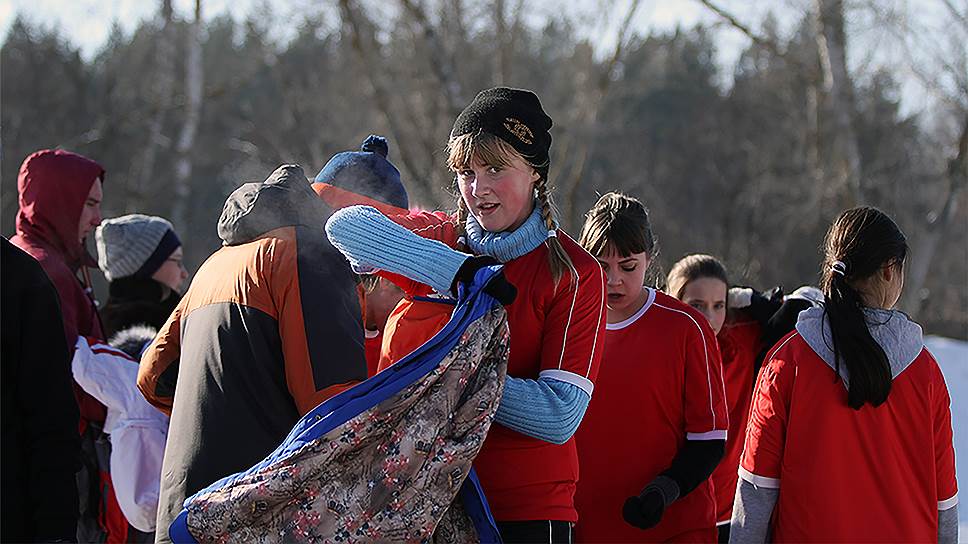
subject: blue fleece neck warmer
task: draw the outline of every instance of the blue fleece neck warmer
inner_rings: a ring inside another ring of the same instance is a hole
[[[467,244],[469,248],[474,254],[491,256],[504,263],[527,254],[543,243],[549,236],[549,232],[542,219],[540,207],[536,204],[535,208],[526,221],[514,231],[491,232],[485,230],[473,216],[469,213],[465,224]]]

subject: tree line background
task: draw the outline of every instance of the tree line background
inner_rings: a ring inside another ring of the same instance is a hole
[[[788,289],[817,281],[820,244],[827,225],[844,208],[859,204],[878,205],[897,219],[912,246],[902,307],[933,333],[968,339],[968,159],[968,5],[951,0],[932,0],[947,24],[928,33],[896,1],[796,0],[798,25],[782,34],[774,16],[746,22],[712,0],[693,0],[715,15],[720,23],[642,35],[630,28],[639,3],[600,2],[601,10],[618,21],[612,49],[600,51],[581,20],[561,13],[535,20],[532,0],[338,0],[304,10],[301,20],[282,19],[265,3],[241,22],[224,15],[204,21],[199,0],[193,13],[175,14],[169,0],[160,0],[156,15],[127,34],[116,24],[106,44],[88,61],[56,30],[17,16],[0,51],[0,146],[2,150],[2,233],[12,235],[17,205],[16,178],[21,161],[36,148],[63,147],[97,159],[106,169],[104,217],[139,212],[169,217],[182,238],[190,272],[220,245],[215,228],[224,198],[242,182],[262,179],[281,162],[297,162],[311,179],[333,153],[356,148],[369,132],[390,138],[390,158],[401,171],[414,205],[450,209],[455,202],[442,151],[454,117],[479,90],[499,84],[534,89],[554,120],[551,176],[564,227],[576,237],[584,214],[602,192],[621,189],[647,203],[660,244],[662,270],[687,253],[710,252],[727,262],[734,283]],[[856,27],[905,51],[891,68],[847,67]],[[899,74],[919,79],[935,106],[915,114],[901,114]],[[716,34],[728,28],[750,40],[734,67],[716,64]],[[281,24],[292,37],[276,38]]]

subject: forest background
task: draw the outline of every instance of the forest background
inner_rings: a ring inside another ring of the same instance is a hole
[[[186,263],[192,272],[220,245],[215,228],[224,198],[242,182],[263,179],[280,162],[300,163],[311,178],[334,153],[356,148],[368,133],[384,134],[414,204],[431,209],[453,208],[452,178],[444,166],[443,147],[455,115],[480,90],[498,84],[534,89],[554,120],[551,175],[564,228],[577,237],[584,213],[604,191],[620,190],[642,199],[650,209],[661,252],[653,280],[686,253],[712,253],[727,262],[733,283],[765,288],[817,283],[821,239],[828,224],[844,208],[864,203],[880,207],[897,219],[912,246],[902,307],[933,334],[968,339],[968,0],[669,0],[663,8],[701,10],[706,16],[698,24],[660,29],[641,24],[648,1],[580,0],[575,4],[532,0],[297,0],[254,3],[241,17],[237,12],[205,13],[206,0],[145,2],[151,13],[138,21],[93,21],[110,28],[105,41],[89,54],[77,37],[25,6],[10,15],[0,55],[0,233],[12,236],[17,206],[16,176],[22,159],[38,148],[62,147],[97,159],[106,169],[104,217],[140,212],[171,218],[185,244]],[[724,63],[724,43],[736,53]]]

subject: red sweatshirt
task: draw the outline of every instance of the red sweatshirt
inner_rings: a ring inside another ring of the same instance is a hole
[[[57,290],[63,318],[64,335],[71,351],[79,335],[104,339],[99,318],[92,298],[78,278],[77,273],[82,267],[98,268],[96,262],[87,252],[78,237],[79,221],[88,195],[95,180],[104,176],[104,170],[99,164],[83,156],[61,150],[43,150],[31,154],[22,165],[18,177],[19,209],[16,220],[16,234],[10,241],[32,256],[39,262]],[[105,407],[74,384],[80,411],[82,428],[89,421],[104,422]]]
[[[800,332],[792,332],[779,343],[759,374],[739,476],[754,485],[780,489],[774,512],[772,542],[934,542],[937,537],[938,510],[950,508],[957,500],[949,395],[941,372],[931,354],[923,347],[914,360],[895,377],[887,401],[876,408],[867,404],[857,411],[847,405],[847,388],[831,367],[807,344]]]
[[[729,411],[729,429],[724,456],[711,477],[716,491],[717,511],[717,525],[730,523],[733,503],[738,476],[739,461],[742,453],[754,383],[754,368],[756,359],[762,348],[761,333],[762,328],[758,322],[750,318],[740,317],[735,321],[727,322],[717,336],[722,360],[727,404]]]
[[[579,515],[575,540],[582,542],[642,542],[668,541],[701,530],[688,538],[715,539],[716,504],[712,482],[708,480],[670,505],[657,526],[644,531],[626,523],[621,514],[626,498],[636,495],[661,472],[667,469],[686,440],[727,439],[728,420],[719,352],[713,331],[704,316],[693,308],[666,294],[650,289],[647,301],[638,312],[624,322],[607,324],[605,355],[593,397],[577,436],[581,472],[576,499]]]
[[[530,379],[546,376],[590,388],[596,379],[604,340],[604,277],[599,263],[560,229],[558,239],[572,260],[578,277],[577,288],[571,287],[571,277],[567,272],[556,287],[549,267],[547,246],[543,244],[527,254],[505,264],[504,277],[517,288],[518,297],[507,309],[511,340],[508,368],[508,376]],[[550,519],[574,522],[579,518],[573,503],[578,473],[578,459],[574,437],[561,446],[523,435],[495,422],[474,465],[478,473],[494,518],[501,521]],[[388,321],[386,329],[385,351],[403,356],[426,341],[444,324],[454,306],[412,298],[430,293],[429,287],[392,275],[386,275],[405,290],[411,300],[404,300]],[[390,219],[424,237],[438,240],[452,247],[457,246],[457,230],[453,218],[441,213],[416,212],[406,216],[394,216]]]

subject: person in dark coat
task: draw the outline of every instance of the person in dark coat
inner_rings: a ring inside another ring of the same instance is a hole
[[[94,160],[69,151],[44,149],[34,152],[25,159],[18,174],[18,211],[16,219],[16,235],[9,240],[37,260],[56,289],[61,310],[63,335],[72,354],[78,336],[105,340],[90,282],[89,268],[96,268],[96,262],[85,247],[85,239],[102,220],[100,208],[105,170]],[[78,539],[84,541],[126,541],[128,525],[115,498],[108,468],[101,460],[107,459],[110,445],[102,431],[106,415],[105,406],[79,387],[75,381],[73,385],[80,415],[78,431],[81,436],[82,470],[78,476],[80,516],[78,522]],[[69,358],[65,370],[69,372]]]
[[[2,443],[2,457],[2,493],[0,497],[0,539],[4,542],[75,541],[78,514],[78,493],[75,474],[79,467],[78,409],[72,393],[69,349],[63,334],[62,318],[57,292],[39,263],[3,237],[0,242],[2,298],[0,334],[2,338],[2,398]]]
[[[137,386],[151,404],[172,416],[164,458],[156,530],[156,542],[171,542],[167,529],[187,497],[223,477],[250,467],[276,448],[300,417],[324,400],[366,378],[361,315],[354,276],[344,257],[328,242],[322,227],[332,210],[314,193],[301,167],[283,164],[262,183],[245,183],[227,198],[217,229],[224,245],[201,266],[179,304],[141,357]]]
[[[164,324],[180,300],[180,289],[188,275],[182,263],[182,245],[170,222],[160,217],[132,214],[103,221],[95,233],[99,266],[109,282],[109,298],[100,312],[106,335],[112,345],[114,335],[141,324],[156,330]]]

